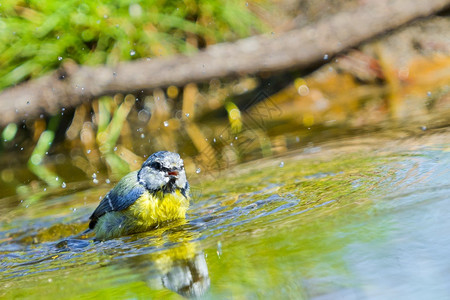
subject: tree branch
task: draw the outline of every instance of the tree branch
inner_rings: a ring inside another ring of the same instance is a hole
[[[201,82],[216,78],[235,76],[271,71],[278,71],[296,68],[298,69],[321,63],[326,63],[327,59],[344,50],[357,45],[368,39],[418,18],[430,15],[439,11],[450,5],[450,0],[374,0],[354,11],[339,13],[309,26],[283,33],[256,36],[229,43],[219,44],[209,47],[205,50],[189,56],[182,55],[148,60],[144,59],[120,64],[115,67],[101,66],[97,67],[79,66],[67,63],[60,69],[50,74],[5,90],[0,95],[0,126],[30,118],[35,118],[42,113],[53,114],[63,107],[74,107],[85,101],[89,101],[100,96],[119,92],[128,93],[173,85],[181,86],[191,82]]]

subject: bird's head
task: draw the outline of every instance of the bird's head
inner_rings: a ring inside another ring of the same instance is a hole
[[[189,190],[189,186],[187,182],[183,161],[177,153],[165,151],[161,151],[153,154],[145,161],[138,173],[138,182],[148,190],[152,192],[162,191],[171,193],[176,189],[180,189],[185,194],[187,194]]]

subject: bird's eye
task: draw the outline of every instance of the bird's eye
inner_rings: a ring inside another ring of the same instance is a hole
[[[150,167],[157,170],[161,170],[162,167],[160,163],[158,162],[152,162],[150,165]]]

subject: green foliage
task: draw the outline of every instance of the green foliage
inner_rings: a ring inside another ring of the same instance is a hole
[[[8,141],[12,140],[15,136],[17,132],[17,126],[15,123],[11,123],[7,125],[2,132],[2,137],[4,141]]]
[[[48,125],[48,129],[42,132],[32,153],[28,162],[28,166],[30,170],[38,177],[44,181],[50,186],[56,187],[60,185],[56,178],[58,178],[57,174],[50,170],[46,165],[42,164],[43,159],[50,148],[53,142],[55,137],[55,133],[59,124],[60,115],[55,115],[57,116],[52,117]],[[37,198],[35,196],[31,198]]]
[[[118,108],[111,118],[111,110],[110,105],[112,100],[108,97],[104,97],[99,100],[99,123],[97,135],[97,141],[99,145],[99,149],[104,156],[107,163],[110,168],[118,171],[121,173],[126,173],[130,172],[129,165],[117,155],[115,154],[113,149],[119,139],[122,128],[126,121],[128,115],[134,104],[134,97],[126,97],[123,103]]]
[[[250,12],[243,1],[217,0],[192,0],[178,1],[162,0],[140,1],[123,0],[107,1],[90,0],[86,1],[76,0],[61,1],[47,0],[38,1],[4,0],[0,6],[0,89],[57,68],[64,59],[71,59],[78,63],[90,65],[101,64],[114,64],[118,62],[140,58],[191,52],[200,47],[221,41],[239,38],[264,29],[263,23]]]

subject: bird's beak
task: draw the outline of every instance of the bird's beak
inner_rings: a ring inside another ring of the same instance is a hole
[[[174,176],[175,177],[179,175],[179,172],[177,171],[172,171],[168,172],[169,177],[170,176]]]

